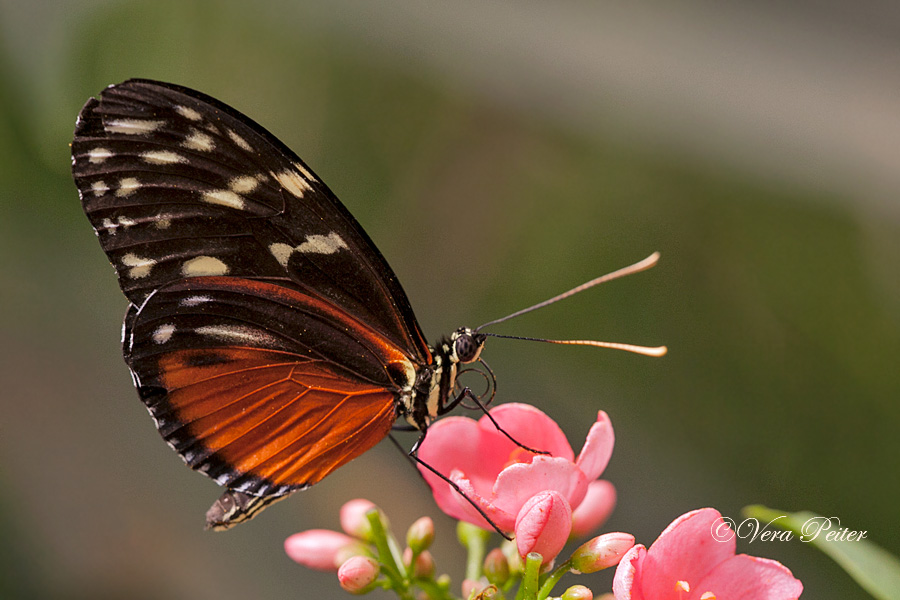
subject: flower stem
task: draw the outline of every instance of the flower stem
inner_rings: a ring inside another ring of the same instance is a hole
[[[563,563],[550,574],[545,581],[538,592],[537,599],[542,600],[546,599],[550,594],[556,584],[571,568],[571,561],[568,560]]]
[[[396,592],[399,598],[412,600],[412,596],[409,591],[406,579],[403,575],[400,567],[403,563],[397,553],[396,541],[394,541],[385,528],[378,510],[374,509],[366,513],[366,517],[371,527],[372,539],[378,552],[378,560],[381,566],[382,573],[386,576],[390,583],[390,587]]]
[[[522,600],[537,600],[539,591],[539,576],[543,558],[539,553],[531,552],[526,557],[522,581],[520,591],[520,596]]]
[[[466,547],[467,551],[466,579],[477,580],[481,577],[484,559],[485,559],[487,542],[490,538],[490,534],[479,527],[460,521],[457,527],[457,534],[460,542]]]

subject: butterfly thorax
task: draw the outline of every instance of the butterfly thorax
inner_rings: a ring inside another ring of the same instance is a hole
[[[398,406],[401,415],[413,426],[424,433],[432,421],[455,405],[452,397],[455,391],[460,364],[467,364],[477,361],[484,346],[486,336],[467,328],[460,328],[448,337],[441,338],[435,346],[430,348],[433,358],[433,363],[418,370],[415,384],[410,394],[401,396]]]

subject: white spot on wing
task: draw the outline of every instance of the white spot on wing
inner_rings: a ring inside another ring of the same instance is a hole
[[[240,209],[244,209],[245,201],[241,196],[229,190],[215,190],[204,192],[201,199],[206,203]]]
[[[136,178],[130,177],[119,179],[119,186],[115,193],[116,196],[121,197],[126,197],[130,195],[140,188],[141,184]]]
[[[229,182],[229,186],[232,191],[238,193],[250,193],[258,187],[259,183],[259,179],[254,176],[241,176],[233,179]]]
[[[185,262],[182,266],[182,274],[186,276],[218,276],[227,274],[229,270],[228,266],[221,260],[217,258],[208,256],[199,256]]]
[[[105,125],[105,129],[107,133],[114,134],[139,135],[147,135],[153,132],[164,124],[164,121],[160,120],[128,119],[115,119],[108,121]]]
[[[91,190],[95,196],[101,196],[108,192],[109,188],[104,181],[100,180],[92,182],[91,186]]]
[[[269,246],[269,250],[272,255],[283,267],[287,267],[290,257],[294,252],[298,252],[306,254],[333,254],[340,250],[348,247],[342,238],[336,233],[333,232],[327,235],[312,234],[307,236],[305,241],[298,246],[294,247],[284,243],[274,243]]]
[[[185,138],[181,145],[189,149],[207,152],[210,152],[215,149],[215,144],[212,137],[207,134],[195,129],[193,129],[190,135]]]
[[[164,344],[170,339],[175,330],[175,325],[168,323],[170,324],[164,324],[158,327],[152,334],[153,341],[158,344]]]
[[[302,198],[307,190],[312,189],[308,182],[296,170],[287,170],[280,173],[272,173],[272,176],[288,191],[297,197]]]
[[[208,325],[199,327],[195,331],[200,334],[212,337],[229,342],[244,342],[256,345],[264,341],[274,339],[257,329],[243,326],[229,325]]]
[[[141,154],[141,158],[146,162],[152,164],[170,164],[187,162],[186,158],[174,152],[166,150],[155,150],[153,151],[148,151]]]
[[[253,150],[252,146],[242,137],[230,129],[226,131],[228,135],[233,142],[242,149],[248,152],[252,152]]]
[[[131,279],[140,279],[148,276],[153,266],[157,264],[154,259],[141,257],[133,253],[129,253],[122,256],[121,262],[125,267],[129,267],[127,274]]]
[[[296,247],[295,250],[302,253],[327,254],[333,254],[341,249],[346,249],[347,246],[343,239],[336,233],[333,232],[327,235],[320,235],[314,234],[306,236],[306,241]]]
[[[300,163],[294,163],[294,165],[307,180],[312,181],[317,181],[314,175]]]
[[[180,306],[185,307],[193,307],[207,302],[211,302],[212,298],[209,296],[190,296],[183,299],[179,304]]]
[[[282,266],[286,268],[288,264],[290,256],[293,252],[294,248],[288,244],[282,243],[274,243],[269,246],[270,251],[274,257]]]
[[[104,162],[105,160],[113,155],[112,151],[106,148],[100,147],[90,150],[88,153],[89,162],[93,164],[98,164]]]
[[[195,121],[200,121],[202,118],[201,114],[196,110],[189,107],[179,105],[175,107],[176,112],[177,112],[182,116],[190,120]]]

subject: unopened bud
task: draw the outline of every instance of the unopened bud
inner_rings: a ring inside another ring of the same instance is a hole
[[[412,577],[422,579],[428,579],[432,578],[435,572],[435,564],[434,559],[430,552],[423,551],[416,555],[415,565],[412,566]],[[409,568],[413,556],[413,552],[411,548],[407,547],[404,551],[403,556],[403,563]]]
[[[570,559],[572,571],[582,573],[592,573],[618,564],[624,554],[634,546],[634,536],[626,533],[614,532],[601,535],[590,540],[575,550]]]
[[[379,564],[373,558],[365,556],[356,556],[347,560],[338,570],[338,577],[341,587],[348,592],[359,594],[369,591],[376,580],[380,572]]]
[[[593,594],[590,589],[582,585],[575,585],[568,588],[561,596],[561,600],[593,600]]]
[[[509,562],[503,552],[500,548],[495,548],[488,553],[485,559],[483,567],[484,573],[490,583],[501,587],[508,581],[510,574],[510,569]]]
[[[347,502],[340,508],[340,520],[342,529],[348,534],[359,539],[372,542],[372,536],[371,525],[365,515],[372,510],[378,510],[380,518],[386,530],[388,527],[387,518],[373,503],[365,499],[356,499]]]
[[[407,532],[407,545],[416,553],[420,553],[429,548],[434,539],[434,525],[432,519],[426,516],[420,518],[413,523]]]

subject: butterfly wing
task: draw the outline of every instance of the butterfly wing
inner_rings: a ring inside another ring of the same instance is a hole
[[[372,241],[336,197],[289,148],[250,118],[204,94],[174,85],[144,80],[131,80],[105,89],[98,98],[89,100],[79,115],[73,145],[73,173],[86,212],[108,257],[116,268],[122,290],[133,304],[138,305],[154,290],[168,282],[191,276],[224,275],[281,281],[320,298],[372,325],[381,335],[411,356],[428,363],[430,352],[399,281]]]
[[[412,385],[417,367],[433,360],[399,282],[368,236],[322,182],[295,155],[266,130],[238,112],[198,92],[167,84],[133,79],[109,88],[86,104],[78,118],[73,146],[73,174],[86,212],[131,304],[127,313],[123,337],[124,354],[140,394],[164,438],[190,466],[229,488],[234,498],[257,498],[253,510],[317,481],[380,441],[393,424],[397,396]]]

